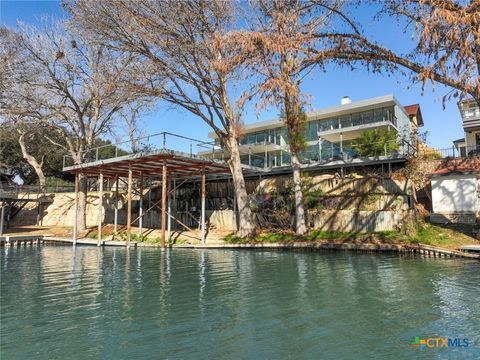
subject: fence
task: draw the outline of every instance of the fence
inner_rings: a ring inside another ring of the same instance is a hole
[[[419,157],[429,159],[454,158],[463,158],[467,157],[480,156],[480,145],[474,145],[470,146],[462,146],[458,147],[458,148],[454,146],[446,148],[425,148],[421,149],[419,153]]]

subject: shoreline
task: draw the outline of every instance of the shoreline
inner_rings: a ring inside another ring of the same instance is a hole
[[[233,250],[237,249],[264,250],[298,250],[316,252],[348,251],[353,252],[376,253],[396,253],[400,255],[418,255],[427,257],[450,258],[466,258],[480,260],[480,254],[469,253],[445,248],[422,244],[413,244],[401,243],[395,244],[373,243],[337,242],[331,241],[317,241],[313,242],[288,242],[284,243],[276,242],[260,242],[236,244],[226,243],[200,244],[189,244],[171,245],[167,247],[171,249],[228,249]],[[45,235],[28,235],[26,236],[6,236],[0,237],[0,246],[15,246],[19,247],[23,246],[44,245],[65,245],[74,243],[71,238],[57,237]],[[77,245],[93,246],[107,246],[126,247],[126,242],[117,240],[102,240],[100,245],[93,239],[86,238],[77,240]],[[131,248],[141,247],[146,248],[161,248],[159,244],[146,243],[140,242],[133,242],[129,244]]]

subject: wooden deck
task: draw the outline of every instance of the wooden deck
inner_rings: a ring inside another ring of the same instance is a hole
[[[462,246],[460,247],[460,251],[468,253],[475,253],[480,254],[480,245],[470,245],[466,246]]]
[[[73,244],[73,238],[58,237],[45,235],[21,235],[7,236],[9,235],[0,237],[0,246],[19,246],[36,245],[52,243],[63,244]],[[126,241],[114,240],[100,240],[100,245],[96,239],[85,238],[81,238],[76,241],[76,245],[104,246],[111,246],[126,247],[127,244]],[[130,247],[137,247],[137,242],[130,242]]]

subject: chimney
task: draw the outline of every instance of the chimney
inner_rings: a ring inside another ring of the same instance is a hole
[[[351,100],[349,96],[344,96],[341,100],[341,104],[343,105],[350,104],[351,102]]]

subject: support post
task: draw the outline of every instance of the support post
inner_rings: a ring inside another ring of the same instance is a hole
[[[0,218],[0,236],[3,235],[4,222],[5,212],[5,201],[2,201],[2,204]]]
[[[99,186],[98,196],[99,200],[98,211],[98,227],[97,242],[97,246],[101,246],[102,236],[102,230],[103,210],[103,174],[101,170],[98,178]]]
[[[172,205],[174,215],[174,219],[176,219],[177,215],[177,207],[176,190],[176,179],[174,176],[173,181],[173,186],[172,203],[173,207]]]
[[[151,211],[152,206],[152,202],[151,198],[152,194],[152,191],[151,182],[148,191],[148,209],[150,210],[147,210],[148,218],[150,226],[149,224],[149,226],[153,228],[153,222],[152,209]]]
[[[167,197],[167,239],[168,243],[170,243],[171,233],[171,216],[172,218],[171,211],[171,193],[172,189],[171,180],[168,182]]]
[[[78,190],[79,184],[78,173],[75,173],[75,177],[74,196],[74,220],[73,239],[73,245],[76,245],[77,239],[78,233],[77,235],[78,224],[77,226],[78,220]]]
[[[266,141],[265,143],[265,147],[264,162],[264,168],[266,169],[268,166],[267,162],[268,160],[268,155]]]
[[[237,223],[236,214],[237,210],[236,197],[235,191],[233,191],[233,211],[232,213],[233,231],[237,232]]]
[[[127,230],[126,244],[127,248],[130,247],[131,233],[131,221],[132,199],[132,178],[133,176],[132,169],[131,165],[129,165],[128,176],[127,197],[127,227],[126,232]]]
[[[143,172],[140,172],[140,190],[139,209],[139,234],[140,238],[142,236],[143,228]]]
[[[119,181],[118,174],[115,179],[115,199],[114,218],[114,239],[117,234],[118,226],[118,208],[119,188]]]
[[[322,160],[322,139],[320,136],[318,142],[318,148],[319,154],[318,158],[320,163]]]
[[[342,156],[343,152],[343,133],[340,133],[340,153]]]
[[[205,169],[203,169],[201,177],[201,238],[202,244],[206,244],[206,240],[205,236],[206,234],[205,223],[205,194],[206,191],[205,186],[206,188],[205,179]]]
[[[165,241],[166,237],[166,196],[167,188],[166,184],[167,178],[167,170],[166,159],[163,159],[162,174],[162,196],[161,217],[161,247],[165,249],[166,243]]]

